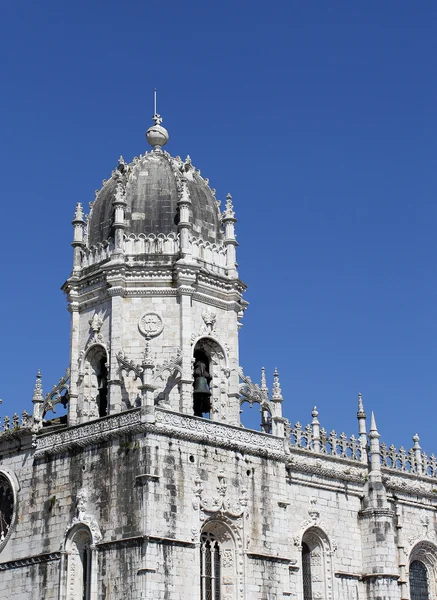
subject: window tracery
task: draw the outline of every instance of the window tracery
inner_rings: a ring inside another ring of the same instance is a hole
[[[414,560],[410,565],[409,574],[410,596],[410,600],[429,600],[428,572],[424,563],[418,560]]]
[[[2,544],[6,539],[13,522],[14,510],[14,495],[12,485],[6,476],[0,473],[0,550]]]
[[[323,531],[317,527],[312,527],[304,533],[301,543],[302,587],[303,600],[312,600],[316,598],[322,600],[330,600],[332,596],[332,553],[330,547],[329,541]]]
[[[209,521],[204,527],[200,536],[200,585],[201,591],[200,596],[201,600],[232,600],[236,598],[237,590],[237,585],[235,547],[234,539],[228,527],[222,521]]]
[[[415,544],[410,553],[409,560],[409,570],[408,574],[409,594],[410,600],[429,600],[435,597],[437,590],[436,582],[437,580],[437,546],[433,543],[427,540],[422,540]]]

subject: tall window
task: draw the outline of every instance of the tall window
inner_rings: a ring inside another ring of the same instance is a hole
[[[312,591],[311,568],[311,552],[309,547],[306,543],[302,543],[302,570],[303,588],[304,600],[312,600]]]
[[[90,535],[88,531],[84,529],[80,529],[74,533],[69,543],[68,556],[68,572],[67,595],[67,600],[90,600],[91,576],[91,551],[90,547],[91,541]]]
[[[201,600],[221,600],[221,557],[220,546],[214,534],[210,532],[204,532],[201,536],[200,558],[201,564]]]
[[[429,600],[428,576],[427,569],[423,562],[415,559],[410,565],[409,573],[410,595],[410,600]]]
[[[319,527],[311,527],[304,533],[302,541],[301,552],[302,594],[303,600],[312,600],[316,598],[324,599],[328,597],[328,582],[332,580],[332,560],[327,561],[327,557],[331,554],[331,547],[328,539],[325,533]]]

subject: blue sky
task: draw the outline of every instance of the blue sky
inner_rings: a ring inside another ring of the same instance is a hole
[[[374,410],[383,440],[408,447],[417,430],[424,450],[437,453],[434,431],[437,394],[436,369],[436,188],[437,4],[430,0],[355,3],[350,1],[198,2],[88,1],[64,2],[23,0],[2,5],[1,35],[0,154],[2,168],[2,288],[0,318],[0,415],[30,408],[36,370],[41,367],[45,392],[64,374],[69,355],[69,314],[59,288],[71,272],[72,218],[76,201],[87,205],[104,178],[109,176],[121,153],[127,161],[148,149],[144,133],[151,123],[153,87],[158,87],[158,107],[171,136],[167,149],[174,155],[189,155],[223,200],[230,190],[237,212],[238,258],[249,304],[241,334],[241,364],[254,380],[265,365],[269,378],[277,365],[284,395],[284,414],[293,421],[309,422],[312,405],[317,404],[323,427],[356,434],[356,394],[362,391],[367,411]]]

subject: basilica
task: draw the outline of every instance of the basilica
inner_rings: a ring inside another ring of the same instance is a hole
[[[73,266],[63,287],[71,318],[70,364],[57,385],[44,394],[42,376],[38,372],[31,407],[20,416],[2,417],[0,436],[0,596],[14,600],[437,600],[437,458],[423,453],[416,435],[409,451],[382,443],[373,414],[366,415],[363,397],[357,398],[357,432],[350,437],[323,428],[316,408],[308,407],[309,425],[291,424],[282,414],[283,399],[277,370],[270,390],[264,370],[251,378],[239,365],[239,330],[247,305],[236,259],[235,211],[230,194],[222,207],[209,183],[188,158],[173,157],[163,149],[170,137],[157,113],[146,135],[150,149],[129,163],[121,157],[87,211],[77,203],[72,224]],[[261,431],[244,428],[240,421],[241,405],[260,407]],[[67,415],[54,412],[63,405]]]

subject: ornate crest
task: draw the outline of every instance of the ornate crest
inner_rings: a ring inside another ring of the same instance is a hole
[[[246,489],[241,489],[241,494],[239,500],[231,500],[227,494],[227,481],[223,469],[218,473],[217,495],[207,499],[203,495],[203,481],[198,477],[195,481],[195,486],[193,504],[193,508],[200,511],[200,519],[205,520],[205,513],[212,515],[226,516],[235,519],[241,519],[244,515],[248,516],[247,506],[248,502]]]
[[[138,326],[140,331],[144,337],[148,340],[155,337],[159,336],[163,330],[164,326],[162,319],[158,313],[154,312],[147,312],[140,318]]]

